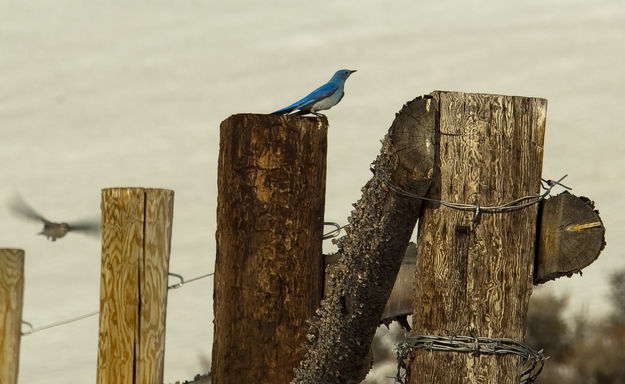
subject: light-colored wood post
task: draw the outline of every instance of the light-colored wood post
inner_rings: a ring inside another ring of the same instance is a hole
[[[111,188],[102,190],[102,255],[97,383],[162,384],[163,378],[168,272],[173,212],[173,191],[161,189],[127,188]]]
[[[21,339],[21,328],[23,301],[24,283],[24,251],[20,249],[0,249],[0,370],[0,384],[16,384],[18,375],[20,343]]]
[[[413,334],[449,337],[464,336],[476,338],[506,338],[520,342],[524,339],[528,303],[531,296],[537,225],[538,204],[506,212],[484,212],[478,216],[476,212],[458,210],[428,201],[419,220],[417,248]],[[449,202],[473,204],[483,207],[502,205],[524,196],[539,194],[542,163],[547,101],[539,98],[437,91],[432,93],[440,112],[437,124],[439,139],[436,144],[437,160],[432,187],[428,193],[429,197]],[[415,350],[410,383],[478,383],[487,384],[520,382],[523,361],[520,356],[509,354],[481,354],[477,349],[471,352]]]
[[[327,120],[323,118],[271,116],[267,115],[241,114],[232,116],[221,124],[218,182],[217,231],[217,253],[215,269],[214,296],[215,327],[212,360],[212,381],[220,383],[288,383],[294,375],[293,370],[299,363],[308,325],[305,321],[312,316],[321,299],[323,283],[322,264],[322,240],[325,187]]]

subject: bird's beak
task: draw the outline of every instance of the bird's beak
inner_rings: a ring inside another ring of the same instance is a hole
[[[351,70],[349,71],[349,75],[350,75],[355,72],[357,72],[357,70]]]

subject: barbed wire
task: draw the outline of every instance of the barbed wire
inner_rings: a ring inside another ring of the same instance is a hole
[[[539,195],[533,195],[525,196],[497,206],[480,206],[479,203],[474,204],[458,203],[445,201],[407,192],[391,183],[384,175],[379,174],[384,184],[391,190],[404,196],[440,204],[450,208],[466,211],[473,211],[474,215],[473,222],[477,221],[482,213],[492,213],[516,210],[536,204],[545,199],[545,198],[555,186],[560,186],[568,190],[572,189],[560,182],[569,175],[564,175],[557,181],[541,179],[541,187],[546,191]],[[38,327],[33,327],[31,323],[24,321],[21,322],[31,328],[29,330],[21,332],[22,336],[26,336],[44,330],[71,323],[97,315],[100,311],[95,311],[71,318]],[[209,273],[185,280],[183,276],[175,273],[168,273],[180,280],[178,283],[168,286],[168,289],[178,289],[189,283],[214,275],[214,273]],[[334,222],[324,222],[324,225],[333,226],[336,228],[331,231],[322,235],[324,240],[334,238],[338,236],[344,227]]]
[[[101,312],[98,310],[73,317],[41,326],[37,327],[33,327],[32,323],[22,320],[22,323],[31,329],[25,330],[27,331],[22,330],[21,333],[22,336],[27,336],[37,332],[56,327],[68,324],[82,320],[99,314]],[[214,275],[214,273],[209,273],[202,275],[187,280],[186,281],[182,275],[170,272],[169,275],[178,278],[180,282],[168,286],[168,290],[177,289],[182,287],[189,283],[203,279]]]
[[[506,338],[493,338],[466,336],[451,336],[447,337],[430,335],[414,335],[406,338],[396,346],[396,350],[398,366],[395,379],[396,383],[405,384],[405,373],[408,368],[405,362],[408,358],[414,357],[414,350],[423,349],[430,352],[435,351],[469,353],[476,357],[480,355],[500,355],[513,354],[521,357],[526,368],[520,373],[521,384],[533,383],[543,369],[545,357],[542,350],[536,352],[526,343]]]
[[[548,180],[541,178],[541,188],[546,191],[541,194],[524,196],[513,200],[509,202],[494,206],[482,206],[477,202],[473,204],[450,202],[408,192],[396,186],[392,183],[382,174],[378,173],[384,185],[394,192],[404,196],[425,201],[432,202],[454,209],[464,211],[474,211],[473,223],[477,221],[482,213],[498,213],[521,209],[539,203],[547,197],[556,185],[571,191],[571,188],[560,183],[569,175],[564,175],[558,181]],[[375,173],[375,169],[371,170]]]

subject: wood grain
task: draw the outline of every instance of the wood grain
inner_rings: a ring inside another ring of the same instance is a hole
[[[327,123],[325,118],[240,114],[230,117],[221,123],[220,149],[218,170],[217,243],[214,288],[214,338],[212,358],[212,381],[220,383],[288,383],[293,376],[293,370],[301,360],[301,349],[308,326],[306,320],[312,316],[322,296],[322,239],[325,190]]]
[[[1,326],[0,335],[0,384],[16,384],[18,376],[19,358],[21,335],[21,326],[23,302],[24,284],[24,251],[20,249],[10,249],[4,248],[0,250],[0,322]]]
[[[537,205],[506,213],[481,215],[479,223],[472,223],[473,213],[455,210],[428,202],[420,219],[418,235],[413,330],[415,334],[450,336],[455,334],[488,337],[505,337],[523,341],[525,328],[527,307],[531,292],[537,221]],[[432,95],[439,105],[440,115],[438,126],[437,160],[434,184],[427,196],[452,202],[486,205],[498,205],[526,195],[539,194],[546,113],[546,99],[436,91]],[[497,357],[482,355],[474,357],[470,354],[417,351],[412,368],[412,383],[516,383],[521,371],[521,359],[509,355]]]
[[[605,229],[598,212],[594,208],[594,204],[586,198],[581,198],[565,192],[557,196],[546,200],[542,203],[539,242],[534,283],[539,284],[564,276],[572,276],[596,260],[605,245]]]
[[[162,383],[166,294],[168,263],[169,259],[173,195],[173,191],[136,188],[111,188],[102,190],[102,253],[100,303],[100,320],[97,383]]]
[[[141,304],[140,313],[140,339],[136,372],[136,383],[150,383],[159,384],[163,383],[165,345],[166,315],[168,283],[168,270],[171,245],[171,239],[173,215],[174,192],[170,190],[156,189],[145,189],[145,211],[144,252],[139,271]]]

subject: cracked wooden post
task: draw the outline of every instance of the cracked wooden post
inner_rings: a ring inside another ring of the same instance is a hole
[[[214,340],[212,358],[212,383],[288,383],[294,375],[293,370],[301,359],[301,349],[308,327],[306,322],[313,314],[322,296],[322,239],[325,196],[326,151],[328,121],[324,118],[239,114],[230,117],[221,123],[220,150],[218,165],[217,250],[214,280]]]
[[[20,344],[21,340],[21,328],[23,301],[24,283],[24,251],[20,249],[0,249],[0,325],[1,329],[0,334],[0,384],[16,384],[18,376]]]
[[[364,187],[361,199],[355,204],[346,229],[347,234],[338,241],[339,257],[328,273],[327,293],[311,324],[305,357],[301,364],[293,383],[317,383],[332,384],[358,383],[363,380],[370,367],[368,356],[372,339],[379,324],[421,207],[421,201],[400,195],[389,189],[385,180],[401,188],[422,195],[426,193],[430,185],[434,160],[434,132],[436,112],[436,105],[430,97],[416,99],[406,104],[397,115],[382,143],[382,150],[373,165],[373,177]]]
[[[102,190],[102,252],[97,383],[162,384],[165,344],[165,328],[169,261],[172,225],[174,192],[170,190],[143,188],[110,188]]]
[[[474,212],[459,211],[428,202],[419,221],[413,324],[413,334],[425,335],[506,338],[523,341],[526,324],[527,306],[531,295],[537,224],[537,205],[504,213],[483,213],[474,222]],[[494,206],[525,196],[539,194],[547,103],[545,99],[436,91],[432,94],[440,112],[439,125],[440,141],[436,146],[438,156],[434,181],[428,196],[445,201]],[[411,371],[410,383],[519,383],[522,366],[521,357],[513,355],[489,355],[442,351],[416,350]]]

